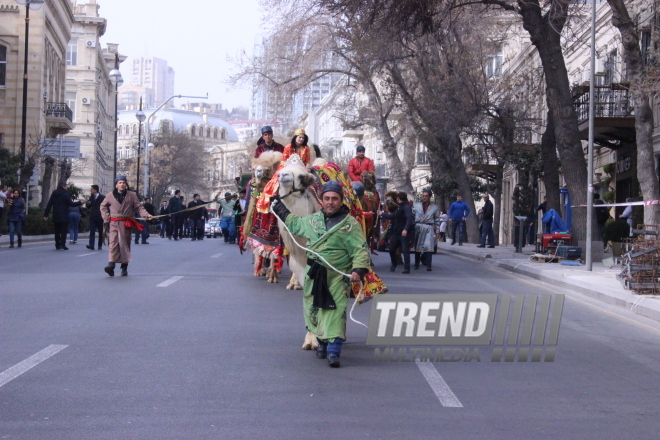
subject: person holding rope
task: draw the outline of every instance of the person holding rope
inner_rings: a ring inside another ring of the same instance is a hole
[[[109,263],[104,269],[109,276],[113,276],[116,263],[121,263],[121,276],[128,276],[127,270],[128,264],[131,260],[131,231],[134,226],[140,231],[144,227],[133,217],[136,211],[146,220],[152,220],[153,218],[140,202],[136,193],[129,191],[126,176],[118,175],[115,179],[115,188],[112,193],[108,194],[101,203],[100,210],[107,232],[109,248]]]
[[[302,218],[293,215],[280,200],[279,195],[271,199],[271,209],[285,224],[289,233],[306,238],[308,251],[303,300],[306,328],[315,335],[319,342],[317,357],[327,359],[330,367],[336,368],[340,367],[340,354],[346,331],[346,314],[351,285],[345,278],[350,276],[350,282],[360,282],[369,271],[370,263],[368,246],[361,225],[349,213],[348,208],[343,204],[342,185],[335,181],[329,181],[321,188],[322,210]]]

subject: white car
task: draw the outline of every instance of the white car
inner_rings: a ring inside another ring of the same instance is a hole
[[[213,218],[205,223],[205,236],[208,238],[222,236],[222,231],[220,225],[221,220],[217,218]]]

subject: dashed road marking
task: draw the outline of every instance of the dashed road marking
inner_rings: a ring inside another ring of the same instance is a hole
[[[30,357],[10,368],[1,373],[0,374],[0,387],[21,375],[59,352],[69,345],[51,345]]]
[[[462,408],[463,406],[444,380],[432,363],[428,362],[421,362],[417,361],[416,364],[422,373],[443,407],[451,407]]]
[[[218,253],[216,254],[211,256],[211,258],[218,258],[224,254],[222,253]]]
[[[157,285],[157,287],[167,287],[179,280],[183,278],[183,276],[175,276]]]
[[[86,253],[88,254],[83,254],[76,256],[79,257],[83,257],[91,255],[95,255],[98,253]]]

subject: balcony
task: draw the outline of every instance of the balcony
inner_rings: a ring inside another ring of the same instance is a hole
[[[58,135],[67,134],[74,128],[72,111],[66,103],[58,103],[48,102],[46,108],[45,112],[47,128],[49,136],[53,138]]]
[[[635,142],[635,124],[633,103],[627,85],[616,83],[606,86],[595,86],[594,118],[594,141],[600,145],[613,149],[617,149],[625,143]],[[574,92],[573,100],[577,115],[581,139],[587,140],[589,133],[589,86],[579,86]]]

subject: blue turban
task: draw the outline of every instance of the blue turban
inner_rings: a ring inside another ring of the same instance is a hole
[[[343,198],[342,185],[336,181],[329,181],[323,185],[321,191],[321,195],[325,194],[327,192],[334,192],[338,194],[339,194],[340,198]]]
[[[365,188],[363,184],[359,182],[358,182],[353,181],[352,184],[353,189],[357,197],[359,198],[363,197],[365,192]]]

